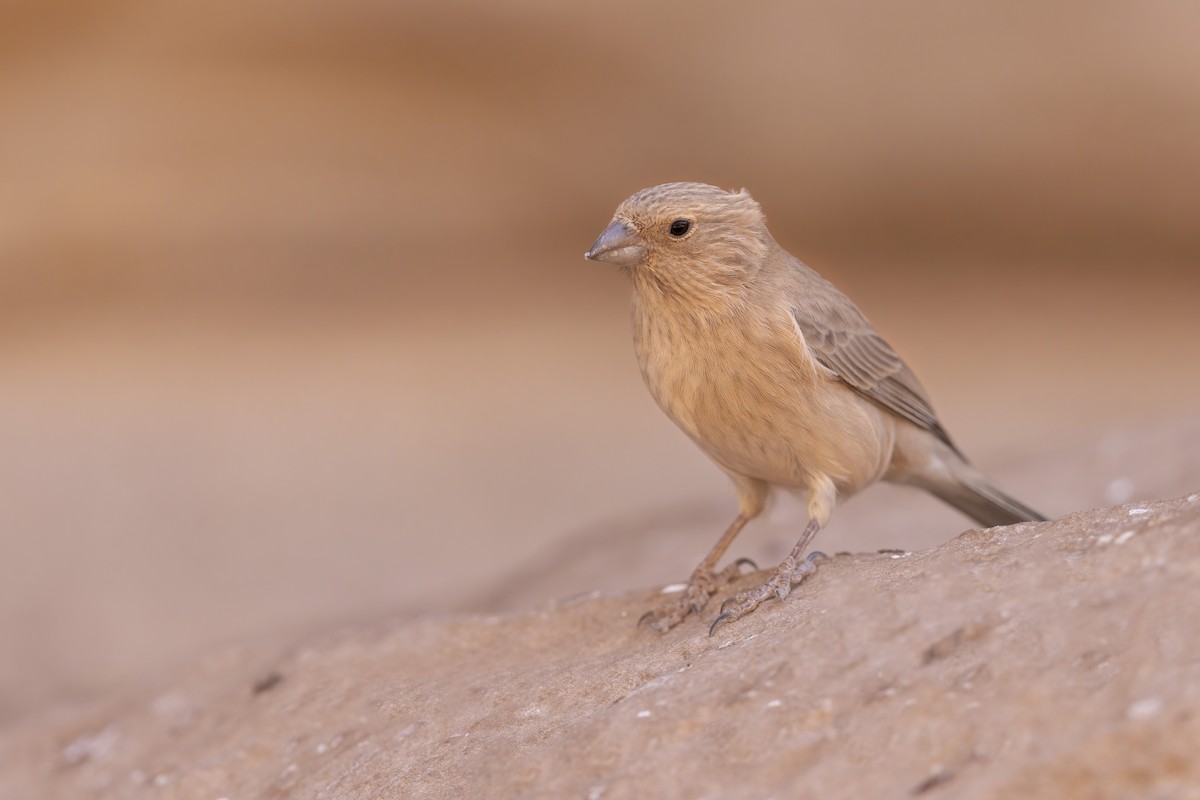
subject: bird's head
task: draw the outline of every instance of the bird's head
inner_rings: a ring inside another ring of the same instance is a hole
[[[649,278],[662,287],[697,290],[718,290],[742,284],[757,271],[767,253],[770,239],[760,207],[746,191],[732,192],[702,183],[667,183],[639,191],[619,205],[610,224],[584,256],[590,260],[607,262],[623,268],[637,276]]]

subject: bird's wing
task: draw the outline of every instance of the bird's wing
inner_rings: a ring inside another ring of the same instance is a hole
[[[830,284],[824,283],[833,293],[825,298],[826,302],[806,303],[804,310],[792,309],[792,315],[814,357],[850,388],[895,414],[931,432],[958,453],[939,421],[917,378],[893,349],[879,335],[856,307]]]

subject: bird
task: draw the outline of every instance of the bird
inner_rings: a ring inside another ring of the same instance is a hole
[[[709,632],[746,616],[771,598],[787,599],[795,583],[815,571],[820,552],[803,557],[817,532],[827,524],[837,504],[880,480],[924,489],[986,528],[1047,518],[991,485],[970,463],[948,435],[916,375],[845,294],[775,242],[762,209],[746,190],[733,191],[702,183],[673,182],[640,190],[621,203],[584,258],[616,266],[631,277],[633,345],[642,377],[658,406],[732,481],[738,498],[738,514],[693,572],[682,594],[647,612],[639,622],[665,633],[691,614],[700,615],[712,596],[754,562],[741,558],[719,571],[716,566],[745,525],[763,511],[773,490],[785,490],[806,499],[807,524],[795,546],[764,583],[726,599]]]

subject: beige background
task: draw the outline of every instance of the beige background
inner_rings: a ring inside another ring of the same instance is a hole
[[[0,725],[51,704],[83,699],[187,662],[212,642],[282,636],[391,612],[501,607],[545,593],[645,585],[682,579],[715,538],[734,506],[724,479],[653,407],[632,364],[622,276],[580,258],[621,198],[649,183],[686,178],[750,189],[764,206],[779,241],[848,291],[919,373],[958,442],[1007,488],[1047,513],[1196,489],[1196,439],[1177,439],[1199,417],[1200,57],[1194,45],[1200,10],[1163,1],[1103,9],[1087,3],[763,4],[744,10],[717,4],[408,3],[220,2],[181,7],[117,1],[92,4],[7,2],[0,15]],[[921,496],[881,487],[848,504],[818,542],[826,550],[926,546],[956,534],[968,523]],[[798,506],[787,501],[736,548],[767,561],[787,549],[798,527]],[[546,577],[586,551],[594,569]],[[1064,466],[1051,481],[1022,467],[1033,461]]]

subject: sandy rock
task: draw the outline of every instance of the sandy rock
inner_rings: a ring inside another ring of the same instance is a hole
[[[265,645],[218,652],[153,690],[27,722],[0,738],[0,798],[52,798],[685,797],[1200,797],[1200,614],[1200,493],[1185,498],[1077,513],[1054,522],[970,532],[927,552],[835,555],[788,597],[708,636],[714,606],[662,637],[634,625],[659,592],[580,596],[512,616],[399,619],[344,630],[283,649]]]

